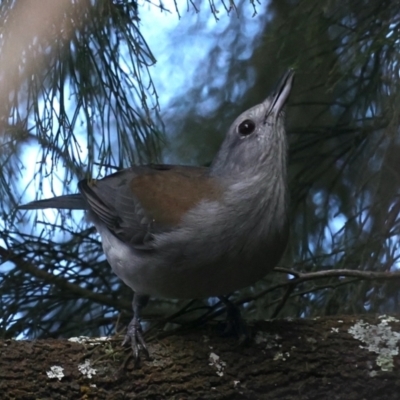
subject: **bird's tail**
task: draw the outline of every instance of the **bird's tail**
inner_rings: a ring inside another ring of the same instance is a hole
[[[44,209],[48,208],[63,209],[87,209],[87,204],[81,194],[74,194],[70,195],[65,195],[43,200],[34,201],[24,205],[18,206],[18,209],[26,209],[24,210],[33,209]]]

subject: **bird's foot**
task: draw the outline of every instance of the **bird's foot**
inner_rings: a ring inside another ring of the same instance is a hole
[[[238,337],[239,344],[243,344],[249,341],[250,337],[247,325],[244,319],[242,318],[240,310],[237,306],[227,299],[224,298],[220,300],[225,304],[227,313],[226,324],[225,328],[222,334],[225,336],[234,336]]]
[[[141,358],[141,353],[143,353],[148,360],[150,358],[149,353],[145,341],[143,337],[143,331],[140,322],[138,318],[134,317],[127,327],[127,331],[123,341],[122,346],[130,345],[132,349],[135,367],[139,366]]]

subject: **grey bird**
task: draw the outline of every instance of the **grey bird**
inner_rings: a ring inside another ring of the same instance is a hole
[[[193,298],[220,297],[252,284],[263,277],[275,267],[284,252],[288,238],[287,146],[283,109],[292,88],[294,72],[290,69],[283,77],[276,89],[266,100],[241,114],[231,125],[221,146],[209,168],[187,166],[157,165],[133,166],[96,181],[83,180],[78,183],[79,193],[36,201],[18,207],[22,209],[84,209],[101,237],[104,253],[115,274],[125,282],[134,292],[133,308],[134,316],[128,327],[124,343],[132,345],[135,361],[139,361],[141,349],[148,356],[140,322],[141,309],[147,304],[149,296],[171,298]]]

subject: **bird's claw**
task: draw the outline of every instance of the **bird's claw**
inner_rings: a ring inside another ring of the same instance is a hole
[[[145,341],[143,337],[143,333],[141,325],[139,320],[134,317],[129,324],[123,341],[122,346],[130,345],[132,349],[133,353],[134,360],[135,366],[139,365],[141,358],[141,353],[143,353],[148,360],[149,356],[149,352],[146,345]]]
[[[243,344],[247,342],[250,338],[250,336],[246,322],[242,319],[241,313],[238,307],[228,300],[224,299],[224,304],[225,302],[227,316],[226,320],[226,324],[225,328],[223,332],[223,336],[235,336],[239,339],[239,344]]]

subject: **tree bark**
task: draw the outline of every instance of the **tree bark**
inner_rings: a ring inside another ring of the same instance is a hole
[[[148,343],[151,360],[143,360],[140,368],[134,368],[129,349],[121,349],[119,337],[103,340],[94,338],[82,344],[65,339],[22,341],[9,340],[1,341],[0,374],[0,391],[2,399],[155,399],[337,399],[394,399],[400,399],[400,358],[397,354],[400,335],[400,322],[393,317],[346,316],[311,320],[279,320],[248,323],[252,338],[248,344],[240,346],[234,338],[221,337],[216,324],[209,324],[202,328],[194,329],[153,340]]]

